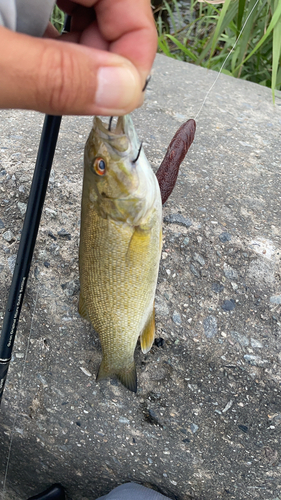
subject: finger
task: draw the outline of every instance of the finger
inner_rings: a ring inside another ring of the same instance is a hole
[[[142,80],[143,86],[151,68],[154,60],[157,47],[157,34],[149,0],[140,0],[136,1],[128,0],[91,0],[76,0],[75,4],[69,0],[59,0],[58,4],[67,12],[72,14],[74,22],[82,28],[88,26],[88,19],[91,12],[95,11],[100,32],[103,39],[109,42],[109,51],[116,53],[130,60],[135,66],[139,72]],[[83,38],[80,43],[84,43]]]
[[[138,73],[134,66],[127,60],[115,54],[70,43],[63,43],[59,40],[39,39],[16,33],[0,26],[0,46],[5,47],[5,51],[0,51],[0,108],[9,108],[33,109],[50,114],[83,114],[122,115],[130,112],[140,104],[140,100],[142,84]]]
[[[66,41],[74,43],[81,43],[89,47],[105,51],[109,51],[109,43],[105,40],[103,38],[100,32],[96,21],[94,21],[87,28],[86,27],[82,33],[78,31],[77,32],[63,33],[60,39],[62,41]]]

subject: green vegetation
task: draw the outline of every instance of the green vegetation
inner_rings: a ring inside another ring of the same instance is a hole
[[[274,89],[281,90],[281,68],[280,64],[281,46],[281,0],[224,0],[219,4],[209,3],[197,0],[184,1],[174,0],[152,0],[154,7],[154,14],[158,32],[158,43],[159,51],[171,57],[203,66],[218,71],[222,70],[226,74],[252,81],[272,88],[274,100]],[[51,21],[60,32],[63,27],[64,15],[56,5],[52,15]]]
[[[222,4],[205,3],[195,0],[191,0],[190,8],[187,21],[181,10],[181,5],[175,0],[163,0],[163,5],[157,8],[157,17],[158,39],[159,51],[171,57],[200,65],[218,71],[223,67],[222,71],[227,74],[252,81],[272,88],[274,100],[274,89],[281,89],[281,70],[280,65],[281,43],[281,0],[225,0]]]
[[[55,5],[52,13],[50,21],[59,32],[60,33],[62,32],[64,24],[65,14]]]

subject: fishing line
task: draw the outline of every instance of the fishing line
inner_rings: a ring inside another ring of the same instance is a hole
[[[7,458],[7,461],[3,483],[2,500],[4,500],[6,492],[6,483],[7,479],[10,460],[11,454],[12,445],[14,436],[16,423],[20,407],[21,395],[22,386],[24,377],[25,369],[30,342],[34,319],[39,293],[40,283],[38,287],[35,301],[33,315],[32,313],[31,323],[25,354],[23,362],[23,366],[19,386],[19,397],[14,418],[12,427]]]
[[[252,13],[256,7],[260,0],[256,0],[256,1],[250,12],[247,17],[234,44],[231,50],[225,59],[213,83],[207,92],[203,101],[195,117],[195,122],[201,112],[210,93],[218,80],[227,61],[234,50],[241,36],[250,17]]]

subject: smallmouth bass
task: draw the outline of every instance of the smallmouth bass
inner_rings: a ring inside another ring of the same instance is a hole
[[[79,312],[82,317],[89,320],[100,336],[103,357],[96,380],[116,375],[120,382],[130,390],[136,392],[137,382],[134,353],[139,335],[143,353],[150,351],[155,335],[154,302],[162,244],[162,205],[160,189],[157,179],[139,143],[131,117],[127,115],[119,118],[114,130],[108,130],[99,118],[95,117],[93,127],[85,146],[79,257],[80,283]]]

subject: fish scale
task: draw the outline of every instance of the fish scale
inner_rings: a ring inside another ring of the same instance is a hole
[[[100,338],[103,356],[98,375],[98,380],[115,374],[128,389],[136,391],[136,373],[134,361],[134,353],[138,337],[141,336],[141,345],[144,352],[150,350],[154,337],[154,300],[161,250],[161,232],[162,210],[161,196],[157,180],[143,152],[135,165],[133,160],[135,152],[138,148],[136,135],[132,124],[131,117],[118,118],[123,127],[120,137],[122,144],[122,157],[118,159],[116,149],[112,155],[112,136],[114,136],[114,144],[118,146],[118,134],[106,130],[99,119],[95,119],[93,129],[86,144],[82,204],[79,266],[80,270],[80,289],[79,312],[86,319],[90,320]],[[100,177],[92,170],[97,158],[103,160],[107,167],[106,174]],[[128,151],[124,156],[124,135],[127,135]],[[106,137],[108,133],[110,145],[106,148]]]

